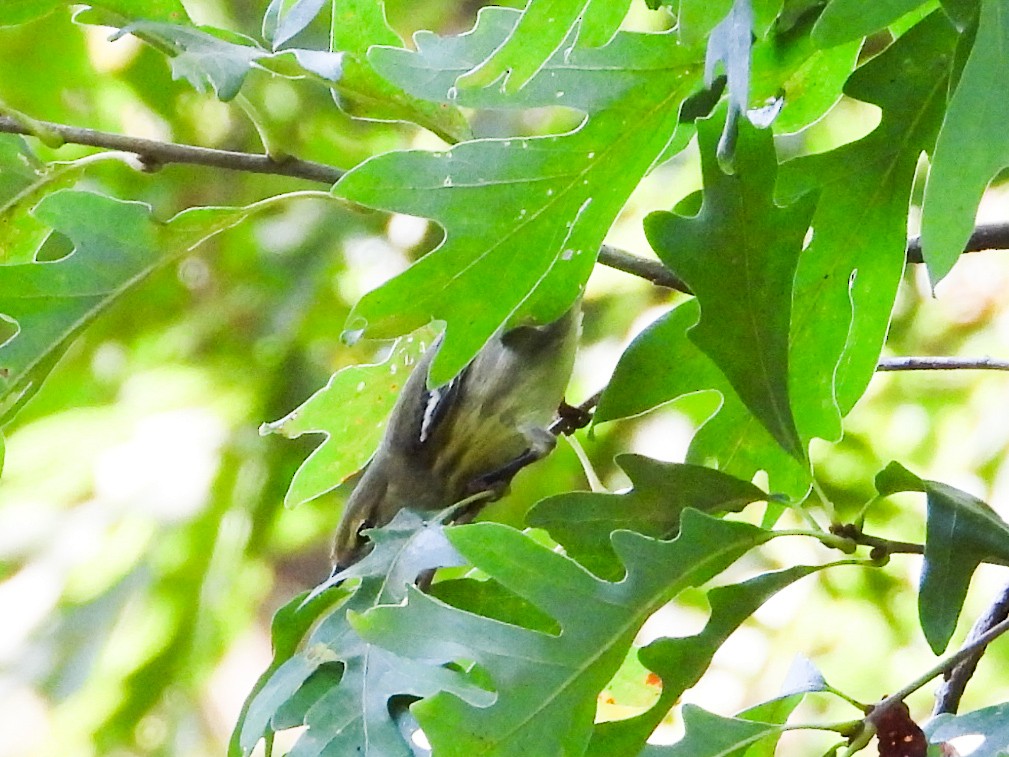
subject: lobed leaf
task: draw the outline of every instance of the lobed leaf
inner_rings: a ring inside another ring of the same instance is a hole
[[[390,699],[400,695],[420,697],[446,690],[477,706],[487,706],[494,695],[473,683],[466,674],[416,661],[370,643],[355,633],[359,614],[374,607],[399,603],[418,574],[433,568],[461,564],[440,523],[426,522],[416,513],[402,509],[388,526],[369,532],[374,548],[364,559],[310,593],[307,598],[284,609],[292,616],[278,627],[285,629],[270,669],[264,675],[232,742],[242,754],[249,754],[261,738],[272,738],[273,731],[303,725],[308,727],[289,754],[294,757],[352,753],[382,757],[411,754],[391,709]],[[328,674],[319,686],[312,685],[312,675],[337,663],[343,667],[338,681]],[[344,582],[355,578],[360,582],[351,594]],[[296,622],[296,646],[289,625]],[[338,605],[328,598],[335,591]]]
[[[772,197],[777,166],[770,132],[758,130],[744,121],[740,121],[733,176],[720,171],[715,155],[720,125],[714,118],[698,122],[705,190],[700,213],[689,218],[670,212],[654,212],[645,219],[646,235],[659,256],[695,293],[701,309],[700,321],[689,331],[690,337],[717,365],[752,414],[760,421],[784,450],[801,461],[805,455],[790,404],[788,352],[793,277],[814,206],[811,195],[787,207],[776,206]]]
[[[433,329],[425,329],[396,343],[386,360],[378,364],[348,366],[334,373],[325,385],[289,414],[278,421],[263,425],[260,433],[278,433],[290,439],[308,433],[323,433],[327,437],[305,460],[295,473],[285,498],[285,505],[292,507],[311,500],[333,489],[365,465],[378,445],[397,397],[414,364],[436,337]]]
[[[513,95],[529,82],[552,56],[559,51],[576,26],[580,26],[577,39],[585,46],[598,47],[610,41],[627,12],[631,0],[535,0],[529,3],[508,36],[489,55],[470,70],[460,76],[457,83],[460,88],[474,88],[485,87],[503,77],[502,90]],[[572,47],[567,47],[565,54],[571,53]]]
[[[766,471],[771,491],[784,493],[794,499],[800,499],[809,487],[809,476],[807,468],[782,449],[762,424],[750,413],[716,365],[687,337],[687,331],[698,321],[699,311],[696,300],[691,300],[666,313],[641,332],[625,350],[603,394],[594,419],[598,423],[639,414],[681,396],[705,390],[717,390],[722,397],[721,407],[696,433],[687,454],[687,462],[713,466],[742,480],[751,480],[758,471]]]
[[[609,539],[610,533],[623,529],[657,538],[672,538],[678,532],[681,515],[688,506],[702,512],[736,512],[752,502],[766,499],[768,495],[752,484],[705,466],[660,462],[643,456],[626,454],[618,457],[617,462],[631,479],[633,487],[629,492],[618,494],[582,492],[568,492],[542,500],[528,513],[527,522],[532,526],[546,529],[571,557],[596,574],[614,580],[623,572]]]
[[[707,595],[712,610],[703,631],[692,636],[679,638],[660,638],[639,651],[638,655],[643,665],[657,674],[661,680],[661,693],[659,699],[649,710],[635,717],[596,725],[587,753],[591,757],[619,754],[638,754],[648,738],[685,691],[696,684],[707,669],[714,655],[732,633],[760,607],[779,591],[796,581],[826,566],[798,566],[782,571],[766,573],[742,583],[714,588]],[[789,695],[819,690],[820,681],[810,677],[798,685],[793,685],[785,692]]]
[[[680,103],[696,86],[699,70],[697,56],[666,35],[620,34],[606,47],[553,56],[541,74],[513,99],[498,92],[458,93],[458,103],[475,106],[526,107],[548,103],[583,107],[591,112],[583,126],[563,136],[469,141],[442,153],[413,151],[382,154],[347,173],[333,192],[354,202],[434,219],[446,228],[445,242],[402,274],[361,298],[351,317],[349,329],[380,338],[402,334],[436,319],[447,321],[445,340],[432,367],[432,383],[442,383],[460,370],[504,322],[548,322],[560,316],[580,293],[607,229],[642,176],[664,150],[677,126]],[[516,14],[484,9],[472,34],[445,40],[418,34],[418,52],[379,50],[369,56],[380,70],[410,93],[446,99],[455,74],[444,65],[458,66],[460,49],[474,57],[508,32]],[[580,80],[569,92],[563,83]]]
[[[982,194],[994,176],[1009,165],[1009,131],[1001,127],[1009,120],[1009,99],[991,95],[1004,87],[1003,73],[1009,68],[1009,7],[999,0],[981,0],[980,16],[974,44],[949,104],[937,139],[923,199],[921,241],[923,255],[933,287],[949,272],[964,248],[973,230],[977,210]]]
[[[768,537],[766,533],[748,524],[719,521],[689,509],[684,514],[680,536],[667,543],[624,531],[612,535],[613,546],[628,572],[619,584],[598,579],[567,558],[503,525],[486,523],[451,529],[449,539],[474,566],[555,619],[562,629],[557,636],[506,624],[453,609],[426,595],[412,590],[405,605],[379,607],[359,617],[355,626],[365,638],[393,652],[435,665],[464,660],[475,661],[494,684],[498,696],[489,706],[477,706],[441,693],[411,707],[438,755],[578,754],[585,750],[591,731],[597,695],[617,671],[640,625],[654,611],[682,589],[709,579]]]
[[[876,486],[881,495],[886,495],[904,491],[923,491],[927,498],[926,537],[923,566],[919,588],[919,620],[927,641],[935,654],[939,654],[946,648],[953,633],[968,590],[971,577],[981,562],[1009,565],[1009,525],[987,504],[967,493],[944,484],[919,478],[898,463],[892,462],[877,477]]]
[[[841,416],[851,410],[874,374],[905,265],[906,225],[912,184],[920,153],[932,147],[942,117],[947,83],[957,34],[941,12],[935,12],[854,73],[844,89],[849,96],[878,105],[883,111],[879,126],[866,137],[826,153],[799,158],[782,164],[776,189],[778,197],[789,201],[813,190],[821,193],[813,221],[813,239],[800,258],[796,276],[788,362],[795,378],[790,384],[791,398],[802,438],[838,439]]]
[[[924,0],[882,0],[869,4],[856,0],[831,0],[818,19],[810,35],[813,42],[824,48],[828,48],[861,38],[884,28],[897,19],[924,4]]]
[[[0,346],[0,422],[8,420],[34,393],[79,331],[122,293],[138,283],[159,266],[177,258],[218,233],[237,224],[266,204],[234,208],[195,208],[181,212],[164,224],[152,219],[149,207],[141,203],[125,202],[92,193],[64,189],[46,196],[33,211],[36,219],[52,230],[68,237],[74,245],[74,253],[54,262],[27,262],[0,266],[0,314],[16,323],[17,333]]]
[[[678,742],[670,746],[647,745],[640,753],[641,757],[730,757],[764,740],[777,737],[787,728],[778,723],[762,723],[739,718],[722,717],[703,710],[695,705],[687,704],[683,709],[685,736]]]
[[[932,744],[948,742],[963,736],[982,736],[982,743],[972,745],[971,757],[1003,757],[1009,747],[1009,704],[1003,703],[959,715],[939,714],[923,727]]]

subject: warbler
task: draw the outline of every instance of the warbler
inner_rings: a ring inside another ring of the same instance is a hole
[[[429,369],[441,343],[440,337],[419,360],[393,408],[383,438],[345,506],[336,534],[333,552],[334,574],[361,559],[371,548],[364,531],[387,524],[401,508],[438,512],[477,492],[491,491],[490,499],[501,496],[517,470],[551,452],[557,439],[548,429],[561,405],[574,362],[581,317],[577,304],[555,322],[539,326],[520,326],[496,333],[463,370],[446,385],[428,388]]]

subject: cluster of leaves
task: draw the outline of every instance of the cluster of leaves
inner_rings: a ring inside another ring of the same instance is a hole
[[[855,558],[765,572],[709,591],[710,620],[699,634],[633,646],[644,621],[683,591],[706,584],[780,534],[773,526],[787,507],[806,508],[812,482],[809,443],[840,438],[843,420],[866,390],[881,355],[905,261],[907,219],[920,156],[931,160],[922,207],[922,251],[933,284],[948,274],[970,233],[981,192],[1009,160],[1004,143],[977,134],[1005,120],[1003,99],[989,97],[992,73],[1009,65],[1009,19],[998,0],[881,3],[745,0],[671,3],[677,26],[665,34],[619,31],[631,3],[531,0],[524,11],[484,7],[470,32],[450,37],[420,31],[409,50],[388,25],[378,0],[272,0],[263,17],[261,39],[194,23],[179,2],[90,2],[74,19],[133,35],[170,58],[172,75],[225,101],[242,99],[252,73],[322,84],[352,117],[416,123],[450,144],[445,150],[379,150],[324,193],[278,194],[237,207],[194,207],[160,223],[144,205],[72,187],[91,163],[46,168],[17,140],[0,142],[4,229],[0,312],[17,330],[0,348],[0,421],[22,410],[78,333],[148,274],[263,211],[308,195],[431,219],[445,230],[437,248],[356,302],[346,324],[349,336],[406,337],[385,363],[340,371],[308,403],[268,428],[290,436],[323,431],[329,438],[296,473],[287,498],[293,505],[323,496],[363,465],[400,379],[428,339],[432,320],[446,324],[430,380],[441,383],[460,371],[495,331],[518,321],[556,319],[582,294],[606,234],[645,177],[697,139],[704,189],[645,219],[645,233],[656,254],[694,295],[659,317],[625,350],[594,415],[597,426],[643,413],[688,394],[716,392],[721,405],[696,433],[682,465],[627,455],[618,460],[634,487],[622,494],[567,492],[538,502],[527,517],[532,533],[494,522],[447,528],[406,512],[373,535],[377,547],[338,586],[291,601],[274,619],[274,661],[250,697],[230,745],[237,756],[286,729],[308,725],[291,755],[411,754],[420,730],[438,755],[617,754],[771,754],[804,693],[834,691],[817,673],[788,682],[782,697],[730,718],[684,707],[685,738],[671,747],[645,744],[682,694],[700,679],[724,640],[776,592],[817,571],[855,564],[876,568],[881,560]],[[983,501],[892,464],[876,477],[877,501],[906,490],[926,493],[928,514],[919,602],[920,625],[933,652],[942,654],[953,637],[971,578],[981,563],[1009,564],[1009,526]],[[863,138],[828,151],[779,160],[773,136],[802,132],[834,107],[842,93],[881,109],[880,124]],[[657,678],[662,690],[652,705],[631,719],[596,723],[597,697],[631,657]],[[528,111],[559,106],[582,114],[575,127],[544,134],[475,138],[467,113],[492,110]],[[996,754],[1001,704],[957,718],[937,719],[928,730],[934,743],[968,732],[989,734]],[[52,11],[59,2],[25,0],[0,9],[0,24],[22,24]],[[424,571],[463,565],[473,570],[420,591],[411,584]],[[814,527],[806,536],[853,552],[857,540]],[[862,715],[831,730],[856,743],[868,734]],[[755,504],[767,503],[761,525],[722,516]],[[7,114],[43,141],[54,139],[46,126],[12,111]],[[283,159],[268,123],[258,123],[272,157]]]

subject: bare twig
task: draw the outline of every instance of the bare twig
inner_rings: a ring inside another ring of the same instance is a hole
[[[1009,223],[999,223],[976,227],[968,240],[963,252],[967,253],[991,250],[1002,250],[1009,249]],[[907,263],[922,263],[923,260],[920,237],[913,237],[908,241],[907,254]]]
[[[344,173],[338,169],[324,164],[291,157],[276,159],[266,155],[216,149],[159,141],[42,121],[34,122],[50,133],[58,136],[65,142],[134,153],[151,169],[171,163],[193,164],[219,168],[294,177],[327,184],[334,184]],[[8,116],[0,116],[0,132],[33,135],[30,126]]]
[[[941,674],[947,673],[983,649],[994,640],[1009,630],[1009,618],[996,624],[976,638],[967,641],[963,647],[898,691],[884,699],[873,708],[872,712],[867,720],[871,719],[875,720],[890,707],[899,702],[903,702],[907,697]]]
[[[690,294],[692,290],[659,261],[647,259],[614,247],[604,244],[600,249],[598,258],[599,262],[607,266],[647,280],[657,285],[669,288]]]
[[[972,655],[965,658],[948,673],[945,679],[936,691],[933,715],[945,713],[956,713],[967,683],[973,675],[986,647],[981,645]],[[1009,618],[1009,584],[1000,593],[982,616],[977,619],[967,638],[967,644],[971,643],[985,634],[990,630]]]
[[[915,371],[938,370],[986,370],[1009,371],[1009,361],[993,359],[989,357],[973,358],[938,357],[914,357],[882,358],[877,365],[877,371]]]
[[[344,175],[341,170],[325,164],[289,157],[275,159],[268,155],[214,149],[147,139],[44,121],[0,115],[0,132],[24,134],[43,138],[49,143],[58,138],[64,142],[133,153],[139,156],[144,164],[152,168],[174,163],[201,165],[218,168],[293,177],[332,185]],[[690,288],[659,261],[647,259],[608,245],[602,245],[598,260],[603,264],[650,281],[657,285],[688,293]],[[970,252],[992,249],[1009,249],[1009,224],[995,224],[976,227],[963,251]],[[920,239],[916,236],[908,241],[907,262],[922,263]]]

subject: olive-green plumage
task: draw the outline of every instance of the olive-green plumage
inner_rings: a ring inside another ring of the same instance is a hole
[[[362,558],[370,546],[362,531],[387,524],[401,508],[437,512],[489,486],[500,491],[514,472],[508,468],[517,461],[528,462],[548,454],[556,439],[547,429],[555,417],[572,370],[580,321],[580,309],[576,305],[557,321],[543,326],[521,326],[495,334],[460,374],[446,385],[428,390],[426,378],[440,342],[426,352],[405,384],[391,413],[386,432],[376,452],[348,500],[335,537],[334,558],[337,569],[345,568]]]

